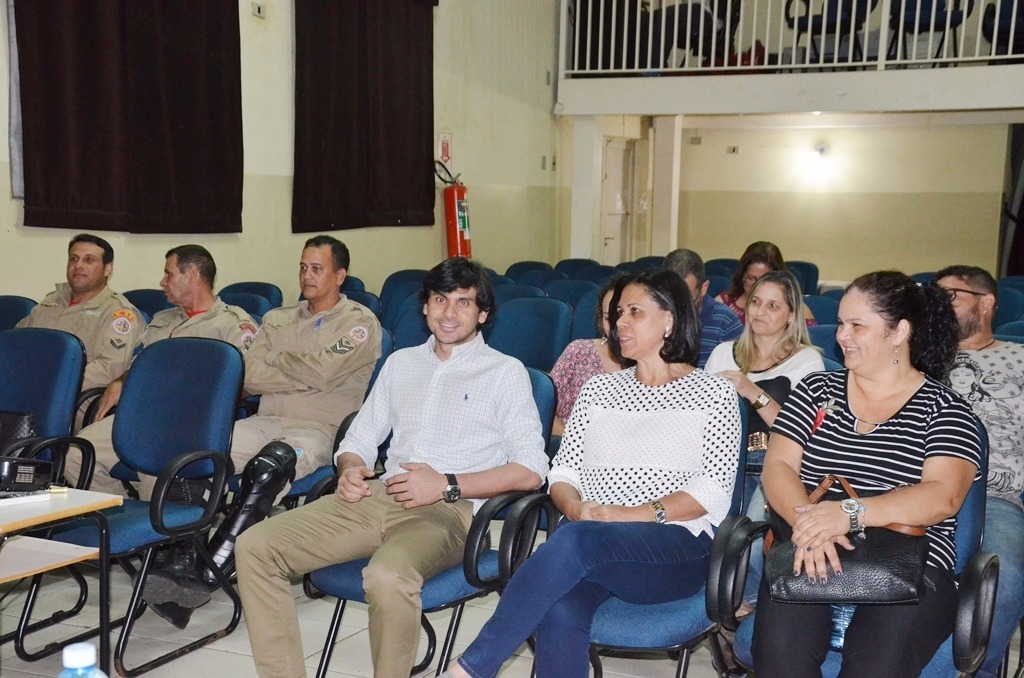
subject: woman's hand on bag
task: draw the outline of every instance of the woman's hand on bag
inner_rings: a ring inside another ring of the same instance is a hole
[[[842,568],[836,548],[836,544],[848,550],[854,550],[853,546],[846,535],[840,535],[818,547],[796,547],[794,558],[794,575],[798,575],[805,569],[808,578],[813,581],[828,581],[828,564],[836,574],[842,574]]]
[[[832,542],[834,537],[847,534],[850,530],[850,520],[848,516],[839,506],[839,502],[827,501],[816,504],[809,504],[795,507],[796,518],[792,525],[793,529],[792,540],[797,549],[816,549],[827,543]]]

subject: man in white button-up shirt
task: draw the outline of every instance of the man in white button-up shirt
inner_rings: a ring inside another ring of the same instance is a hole
[[[338,493],[261,523],[242,534],[237,544],[237,571],[257,670],[261,676],[291,676],[304,674],[303,652],[289,578],[339,562],[371,557],[362,577],[369,609],[369,629],[375,676],[408,676],[415,661],[419,637],[420,591],[424,580],[460,563],[474,510],[487,498],[505,491],[538,489],[549,467],[528,373],[520,362],[485,345],[479,330],[495,306],[486,270],[464,258],[445,260],[427,274],[420,295],[431,336],[425,344],[396,352],[385,364],[369,396],[334,455],[339,475]],[[385,474],[374,480],[377,447],[392,433]]]

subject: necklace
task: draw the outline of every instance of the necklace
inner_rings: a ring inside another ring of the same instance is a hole
[[[977,349],[970,349],[973,350],[984,350],[988,348],[998,341],[994,338],[992,338],[994,339],[984,346],[981,347]]]

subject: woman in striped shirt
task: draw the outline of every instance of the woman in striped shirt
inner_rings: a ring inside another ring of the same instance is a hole
[[[953,577],[955,516],[979,470],[980,442],[971,411],[955,392],[943,386],[956,353],[958,327],[947,295],[935,286],[920,287],[902,273],[887,271],[863,275],[849,286],[840,306],[838,340],[848,370],[808,375],[793,391],[775,422],[761,479],[772,509],[793,528],[794,572],[817,580],[842,571],[837,550],[855,548],[854,528],[900,523],[927,526],[929,549],[923,595],[917,604],[858,606],[846,632],[842,674],[860,676],[917,676],[953,628],[957,591]],[[755,673],[759,676],[820,676],[820,666],[830,646],[831,610],[829,605],[798,605],[772,601],[762,581],[754,633]],[[853,513],[844,512],[837,500],[808,504],[809,493],[827,473],[845,477],[857,492],[884,492],[861,500]]]

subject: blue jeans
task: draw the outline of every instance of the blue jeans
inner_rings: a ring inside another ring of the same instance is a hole
[[[695,536],[682,526],[650,523],[612,523],[583,521],[563,523],[541,547],[524,563],[507,586],[492,617],[458,662],[474,678],[494,677],[502,665],[533,632],[537,633],[536,662],[538,676],[583,677],[589,674],[589,641],[592,619],[598,607],[611,596],[636,604],[653,604],[682,599],[696,593],[705,582],[712,539],[706,534]]]
[[[1017,506],[1005,500],[989,496],[987,499],[983,550],[997,554],[999,558],[999,577],[991,635],[987,657],[976,675],[980,678],[994,678],[1004,655],[1007,646],[1024,614],[1024,512]]]

